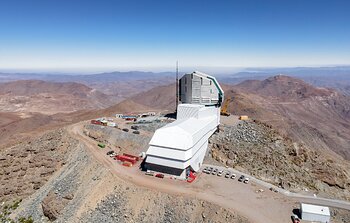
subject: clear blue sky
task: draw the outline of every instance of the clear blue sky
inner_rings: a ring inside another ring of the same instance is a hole
[[[54,70],[79,69],[169,69],[178,59],[183,67],[229,67],[314,66],[350,64],[350,0],[290,0],[270,1],[256,0],[224,1],[140,0],[108,1],[98,0],[94,1],[62,0],[0,0],[0,69],[50,69]]]

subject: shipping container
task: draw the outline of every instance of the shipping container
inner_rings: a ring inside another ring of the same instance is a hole
[[[123,153],[123,155],[128,157],[133,158],[137,161],[139,161],[139,157],[138,156],[130,155],[132,154]]]
[[[126,156],[122,155],[118,155],[117,154],[116,159],[122,161],[123,162],[127,161],[132,163],[133,164],[137,163],[136,162],[136,160],[137,159]]]
[[[244,115],[242,116],[240,116],[239,119],[242,120],[248,120],[248,116]]]

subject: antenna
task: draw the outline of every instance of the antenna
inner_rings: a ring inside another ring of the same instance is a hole
[[[175,111],[177,112],[178,103],[179,99],[179,91],[178,87],[179,89],[178,76],[178,61],[176,61],[176,109]]]

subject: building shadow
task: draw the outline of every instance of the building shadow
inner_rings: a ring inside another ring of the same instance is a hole
[[[177,113],[175,112],[171,113],[169,113],[164,115],[164,117],[169,118],[176,119],[177,115]]]
[[[294,208],[292,212],[293,214],[298,216],[299,219],[301,219],[301,215],[300,210],[299,208]]]

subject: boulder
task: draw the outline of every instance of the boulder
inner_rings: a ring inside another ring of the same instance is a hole
[[[41,203],[44,216],[48,217],[50,221],[52,221],[56,220],[64,208],[68,203],[69,201],[68,199],[64,199],[60,197],[52,191],[50,191]]]

